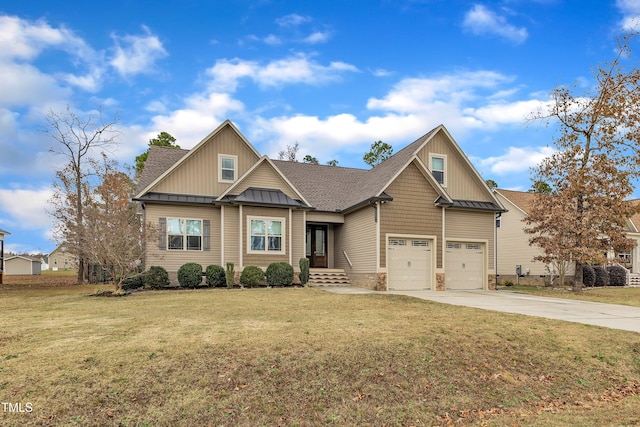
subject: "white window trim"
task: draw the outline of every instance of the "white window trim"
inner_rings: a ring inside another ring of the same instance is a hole
[[[247,254],[270,255],[286,255],[286,218],[282,217],[275,217],[253,216],[246,216],[246,240]],[[268,245],[268,235],[264,235],[267,239],[265,242],[265,250],[251,250],[251,220],[270,221],[277,221],[281,222],[281,251],[268,250]]]
[[[435,153],[429,153],[429,164],[428,166],[430,171],[433,172],[432,167],[433,164],[432,161],[433,158],[439,158],[443,159],[444,166],[443,175],[443,182],[441,185],[446,188],[447,186],[447,155]]]
[[[218,181],[222,183],[232,183],[236,181],[238,177],[238,156],[234,155],[218,154]],[[231,180],[227,179],[223,179],[222,173],[223,169],[222,167],[223,159],[233,159],[234,163],[234,178]]]
[[[204,219],[198,218],[166,217],[166,251],[185,252],[194,252],[203,251],[204,241]],[[185,240],[183,242],[183,249],[170,249],[169,246],[170,242],[169,225],[169,220],[183,220],[184,222],[183,228],[184,227],[182,235]],[[192,221],[201,221],[201,232],[200,249],[187,249],[188,246],[187,241],[188,234],[186,233],[187,221]]]

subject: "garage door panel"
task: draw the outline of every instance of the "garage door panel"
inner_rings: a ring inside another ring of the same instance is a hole
[[[447,242],[446,248],[445,275],[445,283],[447,289],[483,289],[485,271],[484,267],[485,261],[484,243],[468,242]]]
[[[429,289],[431,285],[432,257],[432,240],[424,239],[391,238],[388,242],[388,281],[390,290],[416,290]]]

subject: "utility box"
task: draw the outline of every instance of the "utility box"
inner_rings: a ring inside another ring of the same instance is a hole
[[[522,267],[521,265],[517,265],[515,266],[516,270],[516,276],[518,277],[522,276]]]

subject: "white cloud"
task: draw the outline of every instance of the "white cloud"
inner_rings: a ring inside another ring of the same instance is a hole
[[[253,81],[261,87],[275,87],[287,84],[295,84],[300,83],[312,85],[317,85],[339,80],[344,72],[357,72],[358,70],[355,66],[342,62],[333,62],[326,66],[316,62],[304,55],[301,54],[269,62],[265,64],[261,64],[256,61],[250,61],[238,59],[224,59],[217,61],[215,65],[207,70],[207,74],[213,78],[209,90],[230,93],[236,90],[240,80],[247,78]]]
[[[555,150],[550,147],[514,147],[512,146],[508,148],[506,153],[500,156],[490,157],[478,160],[477,163],[481,168],[488,168],[493,174],[501,176],[506,174],[526,171],[530,168],[535,166],[540,163],[543,159],[553,154]]]
[[[491,71],[482,70],[473,72],[467,71],[432,77],[409,78],[399,81],[384,97],[368,99],[367,106],[371,114],[363,118],[350,114],[338,114],[324,118],[299,114],[272,118],[261,118],[252,122],[249,136],[251,140],[264,141],[268,144],[271,155],[294,141],[299,141],[303,151],[312,152],[320,158],[331,158],[335,153],[360,152],[373,141],[382,139],[386,142],[404,144],[443,122],[458,140],[463,140],[473,131],[493,131],[512,125],[521,127],[527,114],[535,111],[546,102],[534,98],[514,101],[507,100],[515,91],[505,86],[512,82],[513,78]],[[503,169],[507,169],[508,158],[490,158],[488,165],[498,164]]]
[[[489,126],[495,126],[504,124],[519,123],[523,123],[534,113],[538,111],[545,111],[548,105],[548,101],[533,99],[528,100],[516,101],[514,102],[500,101],[476,108],[466,108],[463,113],[471,115],[481,120]]]
[[[462,27],[476,35],[495,35],[509,40],[518,44],[524,42],[528,37],[527,29],[523,27],[517,27],[509,23],[505,17],[497,14],[489,9],[485,6],[480,4],[475,4],[465,15]]]
[[[375,109],[407,113],[424,111],[425,105],[459,105],[463,102],[476,98],[478,90],[495,88],[504,83],[510,82],[512,78],[495,72],[482,70],[480,71],[465,71],[432,77],[416,78],[409,78],[402,80],[382,99],[370,98],[367,104],[368,109]]]
[[[44,187],[37,189],[24,189],[0,188],[0,211],[6,216],[5,221],[13,230],[20,229],[47,228],[51,227],[51,219],[46,211],[47,203],[53,194],[52,188]]]
[[[327,42],[331,36],[331,33],[329,32],[316,31],[303,39],[302,42],[308,44],[318,44]]]
[[[622,28],[628,30],[636,30],[640,29],[640,0],[616,0],[616,6],[620,12],[623,16],[621,23]]]
[[[308,23],[312,21],[311,17],[307,16],[303,16],[298,14],[293,13],[276,19],[276,24],[282,27],[293,27]]]
[[[0,58],[15,58],[23,60],[31,60],[38,56],[45,48],[54,47],[74,54],[80,59],[85,56],[93,57],[92,51],[83,40],[76,36],[69,30],[63,27],[53,28],[43,20],[39,20],[33,23],[14,16],[0,16],[0,43],[3,47],[0,51]]]
[[[154,71],[155,62],[167,56],[168,54],[157,36],[152,34],[148,28],[143,26],[145,34],[140,36],[128,35],[121,37],[114,34],[112,37],[115,43],[115,53],[110,63],[117,71],[120,74],[125,77],[137,74],[147,74]]]

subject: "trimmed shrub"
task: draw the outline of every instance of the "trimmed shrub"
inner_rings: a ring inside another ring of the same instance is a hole
[[[179,268],[177,275],[178,281],[181,287],[190,288],[194,288],[201,284],[202,280],[202,266],[197,263],[186,263]]]
[[[303,286],[307,284],[309,280],[310,275],[309,271],[310,267],[310,262],[308,258],[301,258],[299,262],[300,270],[299,278],[301,283]]]
[[[269,265],[266,271],[266,278],[267,282],[270,286],[291,285],[293,281],[294,273],[293,267],[287,263],[283,262],[276,262]]]
[[[234,284],[235,275],[234,264],[232,263],[227,263],[226,265],[225,280],[228,288],[233,288]]]
[[[583,282],[584,286],[586,286],[591,287],[595,285],[596,275],[595,271],[593,267],[585,264],[582,268],[583,268]]]
[[[245,286],[256,286],[260,285],[264,283],[264,276],[265,274],[263,270],[258,267],[254,266],[248,266],[243,269],[240,278],[240,283]]]
[[[595,276],[595,285],[596,287],[600,287],[607,286],[608,282],[608,276],[607,272],[603,266],[594,266]]]
[[[128,275],[123,281],[121,286],[122,290],[128,290],[144,288],[145,282],[145,273],[137,273],[139,274]]]
[[[626,279],[627,273],[626,268],[616,265],[606,267],[606,271],[608,272],[609,278],[609,286],[626,286]]]
[[[151,266],[145,274],[145,278],[144,282],[145,286],[151,288],[155,289],[169,286],[170,282],[167,270],[160,266]]]
[[[206,285],[214,287],[222,286],[226,284],[226,275],[225,270],[221,266],[215,265],[210,265],[206,267],[205,275],[206,277]]]

